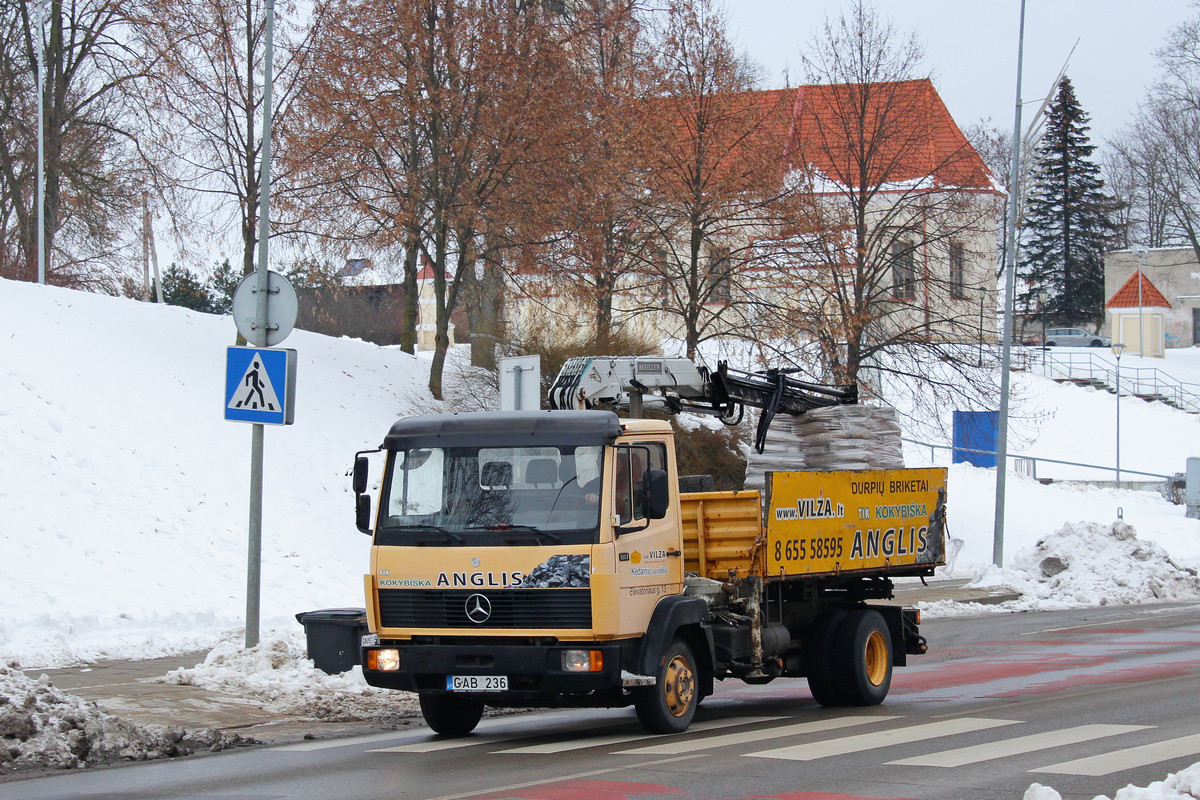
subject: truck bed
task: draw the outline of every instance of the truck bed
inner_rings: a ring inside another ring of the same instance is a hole
[[[681,493],[685,570],[710,578],[724,581],[735,575],[759,574],[767,579],[855,574],[900,576],[932,574],[934,567],[944,564],[945,468],[827,472],[767,472],[765,503],[759,491]]]

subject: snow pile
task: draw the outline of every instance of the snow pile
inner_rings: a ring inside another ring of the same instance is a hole
[[[1117,791],[1111,800],[1192,800],[1200,796],[1200,762],[1177,773],[1170,774],[1166,779],[1152,783],[1146,787],[1127,786]],[[1062,796],[1052,788],[1035,783],[1029,787],[1024,795],[1022,800],[1062,800]],[[1107,796],[1101,795],[1092,800],[1110,800]]]
[[[989,567],[979,572],[966,588],[987,589],[1010,589],[1021,593],[1023,598],[988,607],[998,611],[1054,610],[1079,607],[1162,602],[1186,602],[1200,600],[1200,578],[1195,570],[1175,563],[1166,551],[1153,542],[1139,539],[1133,526],[1119,520],[1110,525],[1088,522],[1066,523],[1054,533],[1039,539],[1034,546],[1018,552],[1010,569]],[[948,602],[925,604],[923,609],[932,616],[949,616],[980,611],[977,604],[966,610]]]
[[[228,639],[218,644],[198,666],[173,670],[162,679],[165,683],[196,686],[207,690],[255,700],[272,712],[333,722],[368,720],[390,724],[420,716],[415,694],[371,687],[365,681],[359,667],[340,675],[330,675],[316,668],[312,660],[306,657],[306,641],[303,633],[275,633],[264,637],[256,647],[245,649],[241,642]]]
[[[137,761],[191,754],[195,748],[222,749],[231,745],[253,743],[249,739],[208,730],[193,734],[176,727],[143,725],[108,714],[92,703],[61,691],[51,684],[45,675],[35,681],[13,666],[0,664],[0,773],[44,767],[63,769],[76,768],[120,761]]]

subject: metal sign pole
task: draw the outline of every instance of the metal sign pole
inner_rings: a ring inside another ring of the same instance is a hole
[[[37,112],[38,137],[37,146],[37,255],[38,260],[37,279],[39,284],[46,284],[46,274],[44,215],[45,196],[44,162],[44,141],[45,135],[44,102],[45,47],[44,38],[44,0],[36,0],[37,10],[37,34],[38,40],[37,63],[37,89],[38,95]]]
[[[1005,514],[1005,503],[1011,346],[1013,327],[1013,310],[1016,278],[1015,265],[1017,208],[1019,197],[1020,137],[1022,103],[1021,90],[1024,27],[1025,22],[1025,0],[1021,0],[1015,110],[1008,216],[1007,223],[1006,281],[1001,368],[1001,390],[997,450],[997,469],[993,549],[993,564],[1002,567]]]
[[[255,345],[262,348],[268,345],[269,310],[268,306],[269,290],[268,255],[271,140],[272,132],[273,34],[274,6],[273,0],[266,0],[264,83],[263,103],[264,113],[260,178],[260,199],[255,334]],[[264,430],[263,424],[253,424],[252,431],[251,470],[245,643],[246,648],[257,646],[259,639],[261,568],[262,512]]]

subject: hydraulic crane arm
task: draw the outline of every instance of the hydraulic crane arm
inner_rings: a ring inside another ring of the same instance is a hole
[[[673,414],[684,410],[714,415],[730,426],[741,421],[745,406],[762,409],[756,433],[755,448],[761,453],[765,444],[767,429],[778,412],[799,415],[816,408],[857,403],[857,387],[853,385],[826,385],[802,381],[788,376],[800,371],[793,369],[773,369],[751,372],[730,368],[722,361],[715,372],[682,358],[643,357],[606,357],[573,357],[563,365],[550,391],[550,407],[558,409],[581,409],[598,406],[627,406],[635,416],[640,414],[642,402],[660,404]]]

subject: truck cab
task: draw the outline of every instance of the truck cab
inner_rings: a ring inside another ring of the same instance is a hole
[[[531,411],[441,415],[396,421],[384,440],[385,463],[374,522],[370,573],[364,577],[371,642],[362,659],[368,684],[418,692],[425,716],[435,730],[457,734],[474,728],[484,705],[545,706],[570,705],[623,706],[635,702],[641,688],[654,682],[652,663],[664,643],[646,639],[662,598],[681,597],[684,567],[675,452],[670,424],[651,420],[622,420],[609,411]],[[690,709],[698,699],[695,666],[686,666]]]

